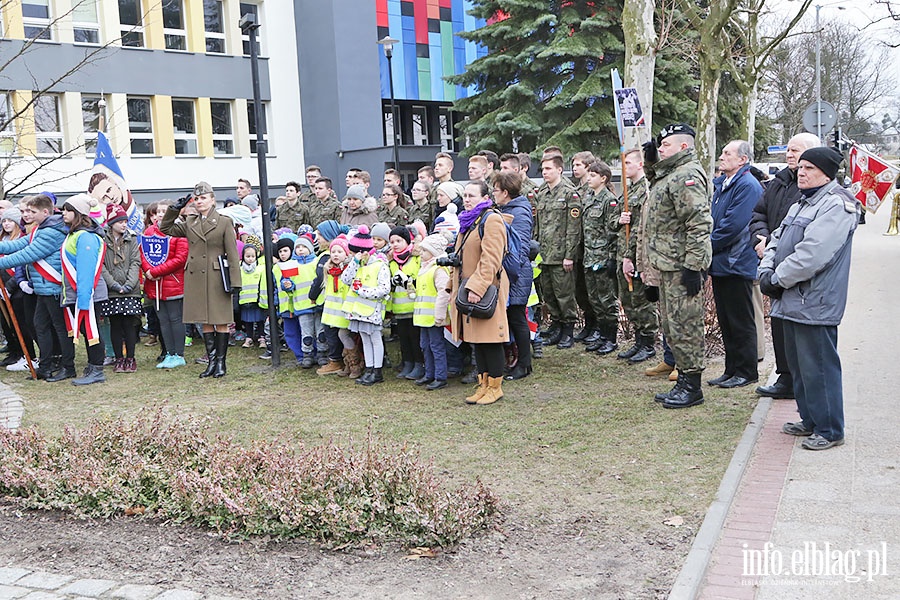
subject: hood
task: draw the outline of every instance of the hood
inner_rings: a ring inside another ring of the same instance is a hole
[[[61,214],[52,214],[41,223],[38,227],[38,229],[47,228],[54,228],[64,233],[68,233],[68,227],[64,222]],[[101,237],[104,234],[100,233]]]
[[[341,206],[352,215],[363,215],[377,212],[377,202],[375,198],[368,195],[359,208],[360,209],[354,210],[350,209],[349,204],[349,199],[344,199]]]

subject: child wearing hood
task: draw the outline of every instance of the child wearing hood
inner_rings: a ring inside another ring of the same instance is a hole
[[[448,268],[437,265],[437,259],[446,257],[447,238],[441,234],[432,234],[420,242],[419,247],[421,263],[416,279],[416,295],[414,307],[413,322],[420,332],[420,343],[424,356],[424,373],[414,381],[418,385],[425,385],[429,391],[446,387],[448,369],[444,338],[444,326],[448,320],[448,307],[450,299],[450,272]]]

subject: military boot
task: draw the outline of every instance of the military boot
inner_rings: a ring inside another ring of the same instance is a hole
[[[570,323],[566,323],[562,325],[560,338],[557,344],[557,349],[569,349],[573,347],[575,342],[574,335],[574,324]]]
[[[562,334],[562,324],[554,321],[551,324],[544,337],[544,344],[549,345],[554,345],[558,344],[561,338]]]
[[[603,336],[601,340],[587,348],[588,351],[593,351],[601,355],[609,354],[617,350],[618,346],[616,341],[617,329],[617,324],[603,326],[602,331]]]
[[[691,407],[697,405],[702,404],[704,400],[701,385],[701,373],[680,373],[679,380],[673,390],[663,402],[663,407],[674,409]]]
[[[617,354],[617,359],[628,359],[632,358],[636,354],[637,354],[641,347],[641,337],[636,331],[634,335],[635,343],[631,347]]]
[[[588,337],[593,331],[596,327],[596,323],[592,320],[585,320],[583,328],[574,336],[574,340],[580,343],[584,343]]]
[[[628,359],[630,364],[636,364],[652,358],[656,355],[655,344],[655,336],[640,335],[639,337],[640,348],[635,354]]]
[[[594,327],[587,337],[582,341],[586,344],[591,344],[597,342],[602,336],[602,332],[598,327]]]

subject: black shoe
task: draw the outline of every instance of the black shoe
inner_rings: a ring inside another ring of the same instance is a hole
[[[407,374],[405,378],[409,380],[415,381],[424,376],[425,372],[425,367],[424,363],[413,363],[413,369]]]
[[[739,376],[735,376],[720,383],[719,387],[724,389],[728,389],[747,386],[747,385],[758,382],[758,378],[749,379]]]
[[[668,394],[668,398],[663,401],[664,408],[675,409],[686,408],[702,404],[704,400],[701,385],[701,373],[679,373],[679,379],[672,391]]]
[[[763,386],[757,387],[755,391],[757,395],[774,399],[794,399],[794,394],[792,386],[787,386],[779,380],[774,384],[770,386]]]
[[[709,380],[708,379],[706,383],[711,386],[718,386],[724,382],[734,377],[734,374],[725,373],[717,378]]]
[[[46,382],[55,382],[76,377],[76,373],[75,369],[64,369],[59,369],[56,373],[50,376],[46,377]]]
[[[403,361],[400,370],[395,377],[398,379],[402,379],[406,378],[409,373],[414,367],[414,363],[410,361]]]
[[[424,375],[420,378],[414,381],[414,383],[419,386],[421,386],[429,384],[433,382],[434,380],[433,378],[426,376],[428,375]]]
[[[628,359],[630,364],[637,364],[647,360],[656,356],[655,343],[655,336],[639,336],[639,342],[640,346],[637,352]]]
[[[560,338],[555,346],[559,349],[569,349],[574,346],[575,340],[573,333],[574,329],[574,325],[570,323],[567,323],[562,325]]]
[[[474,384],[478,382],[478,375],[474,369],[467,373],[461,378],[460,382],[464,384]]]
[[[317,364],[316,363],[314,358],[311,353],[306,353],[300,363],[301,368],[306,369],[310,369]]]
[[[626,350],[618,353],[616,358],[626,360],[631,358],[637,354],[642,347],[637,340],[636,343]]]
[[[433,380],[432,382],[425,386],[425,390],[431,391],[447,387],[447,380]]]
[[[574,335],[574,340],[577,342],[582,343],[592,334],[596,327],[593,323],[586,322],[583,328],[579,332],[578,334]]]
[[[558,344],[562,336],[562,325],[559,323],[552,323],[543,339],[545,345],[554,345]]]
[[[521,366],[522,365],[517,365],[509,374],[504,377],[504,379],[509,381],[522,379],[530,375],[532,371],[531,367],[526,368]]]
[[[362,381],[356,381],[362,385],[367,386],[373,385],[376,383],[380,383],[384,381],[382,373],[382,368],[372,368],[369,372],[363,376]]]
[[[214,365],[214,370],[212,374],[213,378],[220,378],[226,375],[226,359],[230,336],[227,332],[221,333],[217,332],[215,340],[216,344],[215,353],[215,360],[210,359],[210,363]]]
[[[374,367],[365,367],[363,374],[358,378],[354,381],[358,384],[364,384],[364,382],[371,374],[374,370]]]
[[[588,346],[586,349],[591,352],[596,352],[597,354],[604,355],[609,354],[617,350],[618,346],[615,342],[603,337],[598,343]]]

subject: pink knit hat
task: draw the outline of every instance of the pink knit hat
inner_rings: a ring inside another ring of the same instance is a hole
[[[349,255],[350,253],[348,245],[348,240],[344,234],[341,234],[334,238],[329,246],[329,251],[333,246],[338,246],[342,248],[345,253]]]
[[[349,250],[353,252],[371,252],[374,247],[372,237],[370,234],[369,228],[365,225],[360,225],[356,233],[349,238],[348,243]]]

